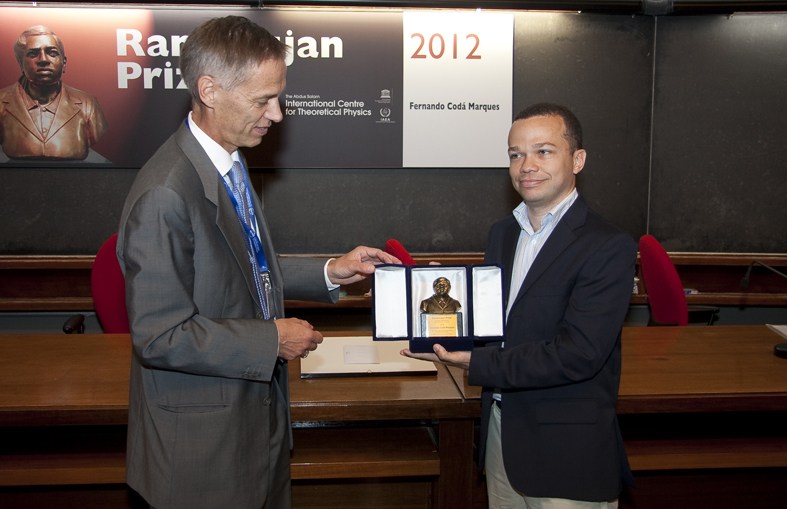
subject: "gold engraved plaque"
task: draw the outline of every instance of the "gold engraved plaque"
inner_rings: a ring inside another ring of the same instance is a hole
[[[421,318],[422,337],[458,337],[462,335],[461,318],[461,313],[422,313]]]

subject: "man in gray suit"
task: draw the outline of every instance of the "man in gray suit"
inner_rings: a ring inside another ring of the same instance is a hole
[[[374,248],[360,247],[334,260],[276,259],[260,199],[249,188],[240,148],[257,146],[272,124],[283,119],[278,99],[285,86],[287,48],[264,29],[244,18],[232,16],[208,21],[193,31],[182,49],[181,70],[192,97],[192,111],[182,126],[170,137],[140,171],[125,202],[120,224],[117,253],[125,275],[133,348],[131,373],[127,457],[127,483],[156,508],[286,508],[290,506],[289,446],[290,440],[286,361],[307,356],[323,339],[307,321],[284,317],[283,298],[336,301],[338,285],[351,283],[371,274],[377,263],[398,263],[397,259]]]

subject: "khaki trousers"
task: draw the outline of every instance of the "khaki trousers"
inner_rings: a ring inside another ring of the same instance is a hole
[[[485,468],[488,497],[489,509],[618,509],[618,500],[603,502],[592,502],[553,498],[543,498],[529,497],[515,490],[510,484],[503,463],[500,427],[501,408],[497,404],[493,404],[488,430],[485,460]]]

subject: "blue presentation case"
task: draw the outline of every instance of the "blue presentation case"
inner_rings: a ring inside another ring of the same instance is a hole
[[[438,343],[450,351],[470,351],[476,342],[502,340],[504,335],[504,318],[503,275],[501,267],[489,264],[467,265],[386,265],[377,266],[372,282],[373,316],[373,340],[408,340],[410,351],[420,353],[432,352],[434,344]],[[421,302],[434,294],[434,282],[439,278],[446,278],[450,283],[449,296],[460,302],[462,308],[456,313],[457,333],[452,336],[424,334],[426,319],[421,311]]]

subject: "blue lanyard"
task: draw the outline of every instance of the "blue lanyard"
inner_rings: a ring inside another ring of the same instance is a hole
[[[249,205],[249,217],[251,225],[246,223],[243,219],[243,210],[235,197],[231,187],[227,182],[225,178],[221,179],[226,189],[235,209],[239,220],[244,230],[261,273],[268,273],[268,266],[266,257],[259,237],[254,226],[257,224],[255,211],[249,190],[249,183],[244,172],[243,177],[245,182],[246,200]]]

